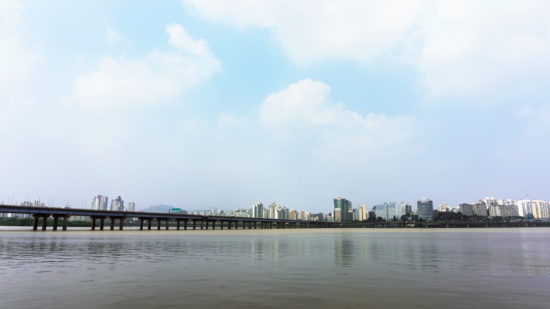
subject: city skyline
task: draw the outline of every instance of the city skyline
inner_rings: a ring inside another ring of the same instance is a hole
[[[225,216],[259,218],[295,220],[326,220],[336,222],[345,222],[366,221],[373,218],[378,218],[388,221],[397,220],[414,215],[423,221],[433,221],[437,214],[452,213],[468,216],[487,217],[519,217],[546,220],[550,219],[550,202],[545,200],[529,199],[500,199],[493,197],[486,197],[475,202],[463,202],[456,206],[441,203],[436,207],[432,200],[425,197],[417,200],[416,209],[408,202],[386,202],[369,206],[363,203],[354,209],[352,202],[340,196],[333,199],[333,211],[309,211],[299,207],[287,207],[278,203],[274,202],[265,207],[260,200],[249,207],[227,208],[212,207],[207,209],[187,208],[177,208],[173,205],[160,204],[136,209],[136,202],[128,202],[126,208],[121,195],[111,200],[111,207],[108,206],[108,197],[104,195],[97,195],[92,200],[90,208],[94,210],[127,211],[145,211],[164,205],[165,210],[149,210],[155,212],[183,211],[187,213],[199,215],[221,215]],[[48,205],[39,199],[33,201],[27,200],[20,203],[21,206],[36,207],[52,207],[57,205]],[[62,206],[72,208],[70,204]]]
[[[532,1],[530,5],[512,1],[495,5],[483,2],[412,1],[393,9],[391,4],[379,2],[301,1],[282,11],[277,0],[252,3],[178,0],[155,3],[117,3],[103,0],[80,3],[65,0],[50,3],[22,0],[4,0],[0,8],[0,144],[5,151],[1,153],[0,201],[40,198],[60,204],[89,205],[90,192],[102,192],[108,196],[131,196],[140,206],[161,203],[205,208],[218,204],[231,209],[258,200],[277,201],[283,205],[300,205],[312,211],[321,211],[332,197],[341,195],[354,202],[363,200],[382,203],[389,197],[397,201],[414,201],[423,195],[455,205],[487,195],[550,200],[549,176],[550,96],[546,86],[550,77],[548,1]]]

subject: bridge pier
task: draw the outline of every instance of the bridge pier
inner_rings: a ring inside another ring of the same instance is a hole
[[[91,218],[92,222],[92,225],[91,230],[94,231],[95,231],[96,225],[96,218],[94,217]]]
[[[158,217],[157,219],[157,230],[160,230],[161,228],[161,221]]]
[[[176,222],[176,226],[177,230],[180,230],[180,221],[182,220],[177,219]]]
[[[196,224],[197,226],[196,221],[197,220],[192,220],[193,224],[193,230],[196,230]]]
[[[33,231],[37,231],[38,226],[38,222],[39,216],[37,215],[33,215],[34,218]]]
[[[152,218],[149,218],[148,221],[148,230],[151,230],[152,220]]]
[[[186,218],[184,221],[184,230],[187,230],[187,224],[188,220]]]
[[[222,220],[220,220],[220,229],[223,230],[224,221]]]
[[[63,219],[63,223],[62,230],[64,231],[68,230],[67,229],[68,220],[69,216],[64,216]]]
[[[115,219],[112,217],[110,217],[110,229],[111,231],[114,230],[114,226],[115,222],[114,223]]]
[[[119,230],[123,231],[121,230],[123,230],[123,226],[124,218],[122,217],[117,218],[119,219]]]
[[[145,219],[141,218],[139,219],[140,221],[140,230],[143,230],[144,222]]]
[[[208,230],[209,225],[209,221],[207,220],[205,220],[206,231],[207,230]]]
[[[53,231],[57,231],[58,221],[59,217],[58,216],[54,216],[53,229]]]
[[[203,220],[200,220],[200,229],[203,230]]]
[[[100,230],[103,231],[104,229],[104,224],[105,218],[103,217],[101,218],[100,219]]]
[[[45,216],[42,216],[42,231],[45,231],[47,228],[47,221],[49,217],[49,215]]]

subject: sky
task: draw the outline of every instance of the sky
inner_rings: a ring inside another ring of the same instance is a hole
[[[187,209],[247,208],[257,201],[276,202],[292,209],[329,212],[336,196],[346,197],[355,207],[363,203],[369,207],[387,201],[405,201],[414,205],[422,196],[451,206],[463,202],[473,202],[485,197],[550,199],[550,1],[332,1],[240,0],[226,1],[196,0],[154,1],[42,1],[2,0],[0,8],[0,202],[11,203],[40,199],[47,204],[89,208],[94,195],[119,196],[141,208],[164,203]]]

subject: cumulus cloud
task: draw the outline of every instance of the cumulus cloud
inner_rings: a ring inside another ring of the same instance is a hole
[[[20,1],[12,0],[0,1],[0,97],[5,101],[14,94],[27,79],[34,75],[42,57],[37,50],[26,41],[26,30],[23,22],[24,16],[24,8]]]
[[[357,150],[363,155],[367,155],[378,147],[397,147],[410,146],[417,133],[418,128],[414,118],[406,115],[392,116],[370,113],[363,115],[345,108],[343,104],[333,102],[330,96],[330,87],[322,82],[304,79],[279,92],[269,95],[260,106],[258,118],[261,125],[269,130],[278,139],[288,141],[315,141],[315,146],[327,150],[331,148],[340,149]]]
[[[184,6],[193,8],[210,21],[231,24],[241,28],[252,27],[267,29],[286,55],[294,62],[305,65],[329,59],[349,59],[363,63],[387,59],[415,67],[420,75],[419,86],[425,88],[430,98],[456,97],[493,100],[512,95],[519,96],[534,92],[541,93],[550,79],[550,58],[546,56],[550,53],[550,20],[546,17],[550,9],[550,2],[546,1],[412,1],[337,1],[333,0],[299,1],[282,1],[278,0],[221,2],[212,0],[183,0]]]
[[[123,56],[116,59],[112,57],[104,57],[96,69],[78,76],[74,82],[74,93],[77,100],[86,106],[95,107],[124,105],[128,106],[143,105],[153,105],[176,97],[186,90],[196,85],[222,69],[220,63],[210,50],[206,41],[202,39],[196,40],[189,36],[182,26],[175,24],[166,26],[166,31],[169,37],[168,41],[171,48],[166,51],[157,49],[152,51],[146,56],[142,58],[131,58]]]

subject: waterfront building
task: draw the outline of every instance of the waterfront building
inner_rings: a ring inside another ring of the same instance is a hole
[[[358,209],[358,221],[366,221],[368,218],[368,213],[365,204],[361,204]]]
[[[440,204],[438,208],[439,212],[447,212],[447,204],[445,203],[441,203],[443,204]]]
[[[494,205],[494,204],[489,206],[488,210],[489,212],[489,216],[494,217],[515,217],[519,216],[518,209],[519,208],[515,205]]]
[[[290,210],[289,213],[289,220],[297,220],[298,218],[298,214],[296,210]]]
[[[108,196],[98,195],[93,199],[92,204],[92,210],[107,210],[108,208]]]
[[[479,201],[479,202],[473,205],[473,212],[475,216],[478,216],[487,217],[487,208],[486,204],[482,201]]]
[[[468,216],[473,216],[474,213],[473,208],[473,204],[463,203],[459,205],[459,212],[463,214],[461,215]]]
[[[404,215],[408,217],[412,214],[412,207],[410,204],[403,202],[401,202],[398,209],[399,211],[400,209],[399,218]]]
[[[128,211],[133,212],[135,211],[135,202],[129,202],[128,207]]]
[[[252,217],[255,218],[263,218],[264,210],[263,203],[261,202],[256,202],[252,207]]]
[[[549,219],[550,217],[550,203],[546,201],[540,200],[532,200],[531,203],[533,217],[536,219]]]
[[[422,198],[421,200],[417,201],[417,210],[419,219],[421,219],[425,221],[433,221],[433,201],[430,200],[426,198]]]
[[[387,221],[395,220],[399,220],[401,216],[401,212],[400,209],[395,202],[386,202],[383,204],[377,205],[373,207],[373,208],[375,212],[375,217],[377,218],[381,218]]]
[[[344,198],[340,197],[338,197],[334,199],[334,216],[335,222],[351,222],[352,220],[353,215],[352,210],[352,203]]]
[[[124,202],[119,195],[117,198],[111,201],[111,211],[124,211]]]

